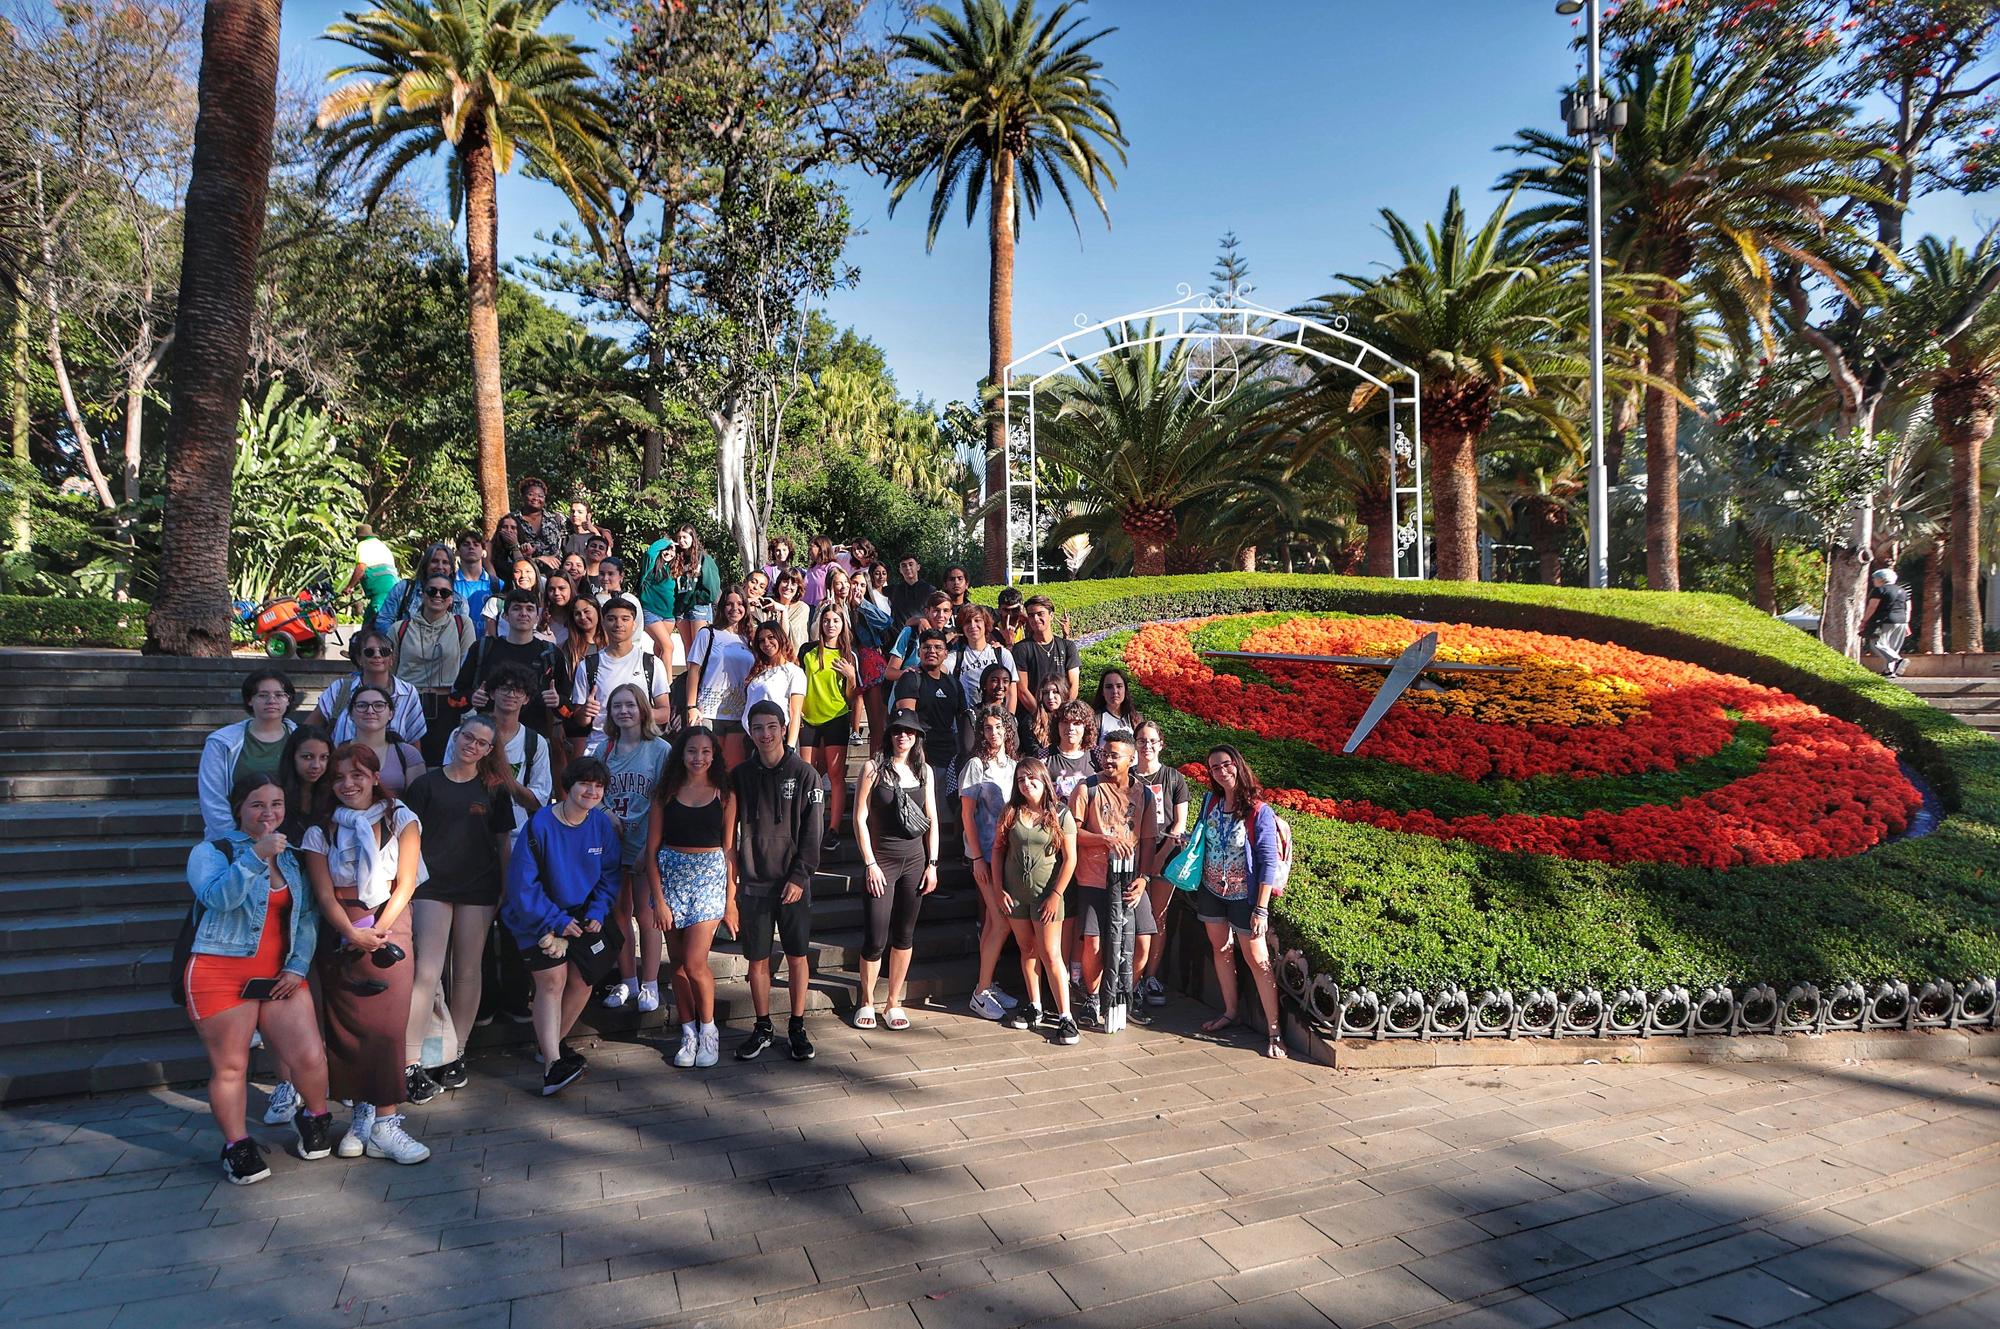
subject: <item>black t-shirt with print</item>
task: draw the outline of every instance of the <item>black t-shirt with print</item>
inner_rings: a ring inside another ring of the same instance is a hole
[[[504,789],[491,791],[477,778],[462,783],[451,780],[441,767],[424,772],[411,786],[402,799],[421,822],[422,851],[429,878],[416,890],[416,898],[448,903],[490,906],[500,901],[501,861],[494,839],[513,830],[513,804]]]
[[[1067,683],[1067,672],[1080,668],[1080,654],[1075,641],[1057,636],[1049,642],[1039,644],[1027,639],[1017,642],[1013,648],[1014,657],[1023,679],[1033,694],[1038,696],[1043,683],[1052,678]]]
[[[960,685],[955,675],[949,672],[932,679],[920,669],[905,673],[896,683],[894,701],[915,700],[915,712],[927,727],[924,742],[926,761],[935,766],[948,766],[957,749],[957,721],[962,699]]]

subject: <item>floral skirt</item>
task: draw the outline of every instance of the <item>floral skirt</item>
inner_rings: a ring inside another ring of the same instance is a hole
[[[862,647],[857,650],[858,672],[857,687],[863,691],[875,686],[883,681],[887,666],[886,655],[877,647]]]
[[[659,850],[658,861],[665,905],[675,928],[722,919],[726,903],[726,866],[724,852],[719,849],[687,854],[667,847]]]

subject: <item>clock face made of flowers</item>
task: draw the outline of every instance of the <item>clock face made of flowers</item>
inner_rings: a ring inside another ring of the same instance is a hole
[[[1251,615],[1142,626],[1117,648],[1146,708],[1150,699],[1197,722],[1202,741],[1238,741],[1275,803],[1297,812],[1507,850],[1615,862],[1662,862],[1722,868],[1857,854],[1903,831],[1923,801],[1889,749],[1858,728],[1775,688],[1627,648],[1538,632],[1324,615]],[[1264,659],[1244,668],[1210,663],[1201,650],[1391,657],[1430,630],[1439,634],[1438,660],[1516,665],[1517,674],[1434,674],[1426,690],[1412,689],[1394,703],[1352,759],[1338,753],[1384,679],[1379,670]],[[1204,776],[1198,753],[1187,752],[1189,775]]]

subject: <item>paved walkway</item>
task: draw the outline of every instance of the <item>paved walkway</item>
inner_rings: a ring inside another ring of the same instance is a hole
[[[73,1329],[251,1324],[593,1329],[656,1324],[931,1329],[1016,1326],[1458,1326],[1982,1326],[2000,1322],[2000,1063],[1586,1067],[1367,1073],[1268,1063],[1247,1047],[1198,1039],[1185,1003],[1154,1028],[1066,1049],[947,1012],[920,1012],[914,1031],[863,1036],[820,1020],[820,1059],[675,1072],[654,1047],[600,1046],[586,1080],[554,1101],[529,1095],[533,1064],[510,1054],[477,1063],[475,1084],[412,1117],[437,1156],[421,1167],[274,1158],[274,1178],[245,1190],[218,1181],[213,1130],[197,1096],[164,1091],[0,1113],[0,1324]]]

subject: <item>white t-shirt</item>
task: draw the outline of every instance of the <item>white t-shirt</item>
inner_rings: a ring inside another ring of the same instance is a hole
[[[705,626],[696,635],[687,656],[690,668],[702,666],[696,706],[705,720],[727,720],[741,722],[747,712],[746,681],[754,663],[754,656],[748,644],[736,633]]]
[[[336,826],[333,838],[317,824],[308,828],[300,845],[301,851],[321,854],[327,858],[330,877],[336,892],[343,895],[351,892],[363,905],[373,908],[385,903],[393,894],[398,870],[401,830],[420,823],[415,813],[399,802],[386,831],[368,827],[369,833],[380,835],[383,841],[376,850],[374,874],[369,881],[357,881],[362,860],[358,854],[342,851],[340,828]],[[420,860],[417,872],[418,883],[426,879],[427,874]]]
[[[371,536],[358,542],[356,549],[356,563],[364,568],[387,567],[393,572],[397,566],[393,552],[378,538]]]
[[[671,692],[671,670],[640,647],[635,640],[622,658],[615,656],[607,649],[592,653],[577,665],[573,681],[572,702],[578,705],[584,705],[594,696],[599,705],[599,714],[593,725],[593,733],[602,733],[610,694],[624,684],[636,682],[656,705],[665,700]],[[590,685],[590,660],[598,660],[595,688]],[[652,687],[646,687],[649,673]]]
[[[976,708],[980,703],[982,677],[988,668],[996,664],[1004,665],[1012,679],[1018,684],[1019,668],[1009,649],[991,641],[985,650],[976,652],[962,645],[949,656],[945,668],[947,673],[956,671],[960,685],[964,706],[968,709]]]
[[[760,701],[771,700],[790,715],[789,698],[797,696],[803,699],[808,687],[803,669],[795,663],[786,663],[762,673],[748,680],[745,691],[744,708],[745,714]]]

